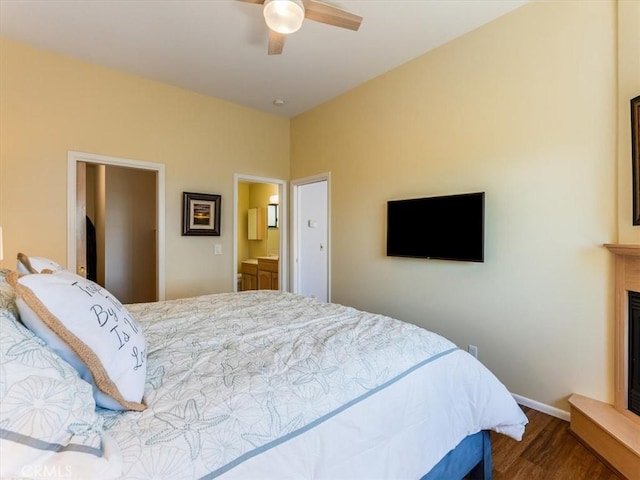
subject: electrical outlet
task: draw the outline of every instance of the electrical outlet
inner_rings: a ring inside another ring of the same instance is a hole
[[[471,355],[477,359],[478,357],[478,347],[470,344],[469,346],[468,344],[468,351]]]
[[[222,253],[222,248],[221,244],[215,244],[214,247],[214,254],[217,255],[221,255]]]

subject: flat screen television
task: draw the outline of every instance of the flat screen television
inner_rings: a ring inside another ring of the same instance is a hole
[[[484,262],[484,192],[387,201],[387,256],[407,257],[475,262]]]

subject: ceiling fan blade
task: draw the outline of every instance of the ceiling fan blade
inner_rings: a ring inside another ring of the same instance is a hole
[[[351,13],[337,7],[313,0],[303,0],[305,11],[305,18],[322,23],[338,27],[357,31],[362,21],[362,17]]]
[[[272,30],[269,30],[268,49],[268,55],[278,55],[282,53],[286,37],[287,35],[276,32]]]
[[[236,0],[239,1],[247,3],[259,4],[263,4],[265,0]]]

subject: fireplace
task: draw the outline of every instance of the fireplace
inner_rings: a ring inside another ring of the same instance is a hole
[[[629,323],[628,330],[629,334],[628,343],[628,363],[629,367],[628,372],[628,409],[638,415],[640,415],[640,292],[629,292],[628,296],[629,302]]]
[[[636,480],[640,471],[640,273],[640,244],[622,245],[609,244],[605,247],[615,255],[615,318],[613,351],[614,355],[614,404],[609,404],[577,394],[570,395],[569,401],[571,408],[571,422],[570,431],[619,473],[624,478]]]

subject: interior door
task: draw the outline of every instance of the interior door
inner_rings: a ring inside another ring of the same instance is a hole
[[[328,181],[325,179],[317,181],[296,185],[294,197],[295,207],[296,256],[295,263],[295,293],[316,298],[325,302],[330,301],[329,288],[329,248]]]
[[[76,163],[76,254],[76,270],[78,275],[86,278],[86,270],[87,261],[86,250],[86,162],[80,161]]]

